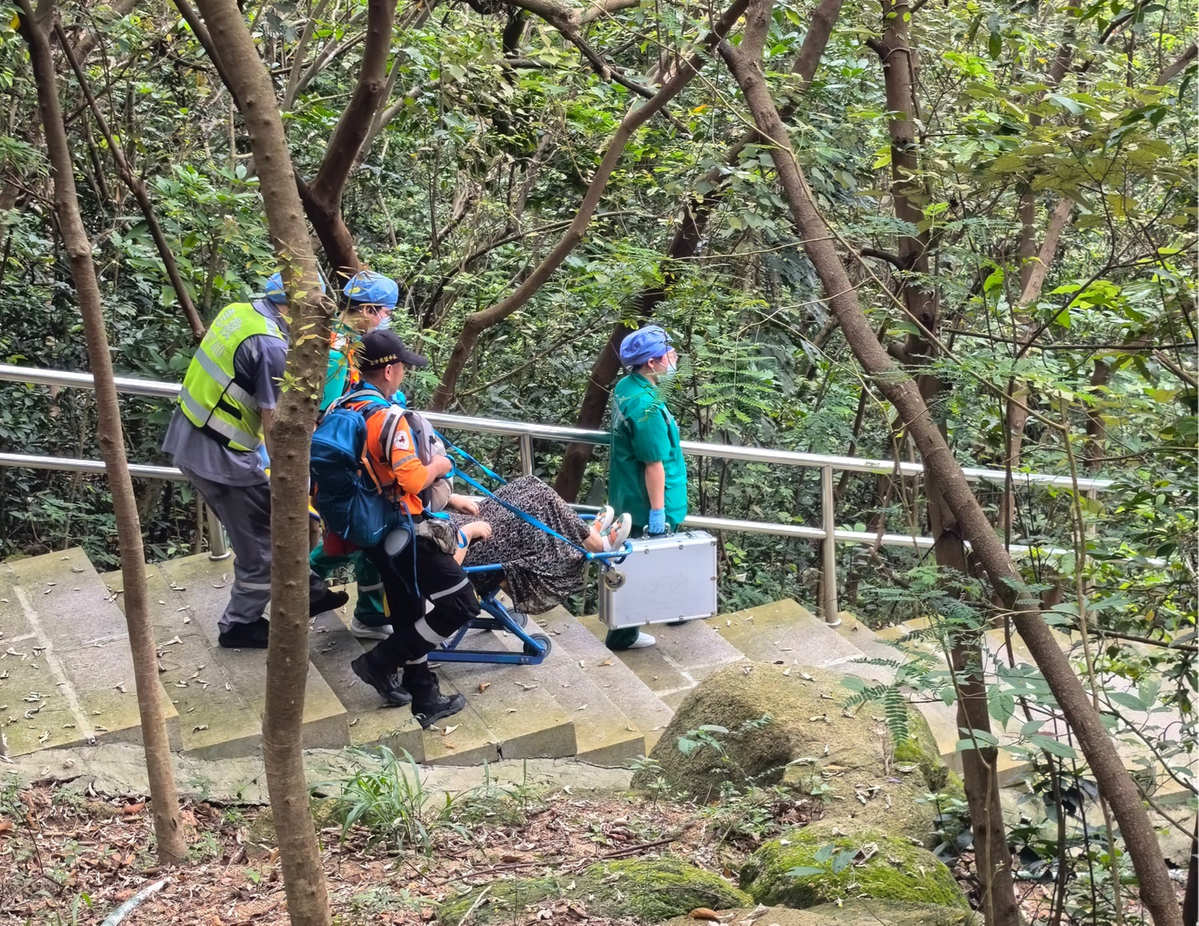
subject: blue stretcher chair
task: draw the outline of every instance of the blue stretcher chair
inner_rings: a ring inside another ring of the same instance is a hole
[[[495,585],[480,593],[480,605],[484,614],[471,621],[429,655],[432,662],[450,662],[540,665],[552,650],[551,640],[545,633],[527,633],[528,616],[511,610],[499,600],[501,564],[488,564],[463,568],[468,575],[496,573]],[[564,537],[534,517],[500,498],[455,465],[449,476],[459,477],[477,491],[492,499],[536,529],[581,552],[587,562],[597,564],[603,573],[623,561],[632,548],[626,541],[621,549],[605,553],[593,553]],[[464,647],[463,643],[468,632],[473,630],[487,630],[513,634],[522,644],[522,652]],[[448,450],[475,465],[489,477],[503,485],[506,481],[470,455],[438,434]],[[585,516],[584,520],[594,519],[593,515]]]

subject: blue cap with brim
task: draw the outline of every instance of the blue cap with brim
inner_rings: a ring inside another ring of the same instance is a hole
[[[376,305],[393,310],[397,304],[399,295],[399,286],[394,280],[370,270],[361,270],[346,283],[343,292],[346,298],[352,303]]]
[[[287,298],[281,273],[277,272],[268,279],[265,289],[265,297],[270,301],[276,304],[286,304]],[[323,277],[318,277],[320,288],[322,295],[326,293],[326,286]]]
[[[627,335],[620,345],[619,355],[621,362],[625,367],[634,368],[665,355],[671,350],[671,338],[664,329],[656,325],[649,325]]]

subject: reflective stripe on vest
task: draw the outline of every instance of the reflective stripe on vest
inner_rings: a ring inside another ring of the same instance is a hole
[[[249,337],[260,335],[285,338],[279,326],[247,303],[234,303],[222,310],[209,328],[188,369],[179,398],[180,408],[191,422],[231,449],[246,452],[254,452],[262,444],[262,428],[260,406],[256,398],[234,380],[236,375],[234,360],[238,347]]]

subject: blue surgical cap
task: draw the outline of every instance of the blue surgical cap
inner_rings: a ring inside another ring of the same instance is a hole
[[[626,336],[620,346],[619,355],[621,362],[625,367],[634,368],[665,355],[671,350],[671,338],[664,329],[656,325],[648,325]]]
[[[281,273],[277,272],[268,279],[265,289],[265,295],[268,300],[277,304],[286,304],[287,298]],[[323,295],[326,291],[326,286],[323,277],[318,276],[320,286],[320,290]]]
[[[399,286],[394,280],[370,270],[361,270],[346,283],[343,292],[346,298],[352,302],[383,306],[393,310],[397,304],[399,295]]]

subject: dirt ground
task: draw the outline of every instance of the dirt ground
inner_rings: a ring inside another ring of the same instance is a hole
[[[780,828],[807,822],[811,807],[785,802],[724,810],[634,798],[577,798],[564,789],[548,794],[468,799],[431,832],[428,852],[404,848],[361,827],[352,828],[344,840],[336,822],[319,830],[331,903],[338,926],[365,924],[423,924],[433,921],[438,903],[494,879],[579,870],[597,861],[667,853],[731,878],[748,853]],[[285,926],[289,921],[273,830],[262,825],[263,808],[200,802],[186,802],[182,812],[191,848],[191,865],[164,870],[158,866],[153,852],[152,821],[144,801],[85,792],[46,782],[0,795],[0,924],[59,926],[100,923],[120,904],[165,877],[169,881],[125,920],[126,926]],[[589,914],[584,904],[558,902],[531,905],[513,919],[513,926],[528,924],[630,924]],[[1049,911],[1052,885],[1021,883],[1017,887],[1028,922],[1043,921]],[[963,888],[976,902],[977,889],[968,852],[954,871]]]
[[[45,785],[14,793],[0,811],[0,870],[12,873],[0,883],[0,924],[98,924],[121,903],[165,876],[170,883],[138,907],[125,923],[188,926],[272,925],[289,923],[277,851],[252,842],[260,809],[197,803],[187,805],[182,812],[190,833],[192,865],[165,871],[157,866],[152,847],[152,820],[144,802],[83,795],[61,787]],[[488,822],[485,808],[480,822],[463,821],[434,830],[432,853],[401,851],[357,827],[342,842],[340,825],[321,830],[326,874],[336,921],[342,924],[420,924],[432,921],[437,902],[498,877],[578,869],[598,861],[667,851],[717,871],[725,868],[720,856],[742,853],[713,843],[708,820],[691,808],[621,800],[577,800],[561,792],[516,814],[510,802]],[[518,923],[601,923],[576,905],[546,903],[529,909]]]

